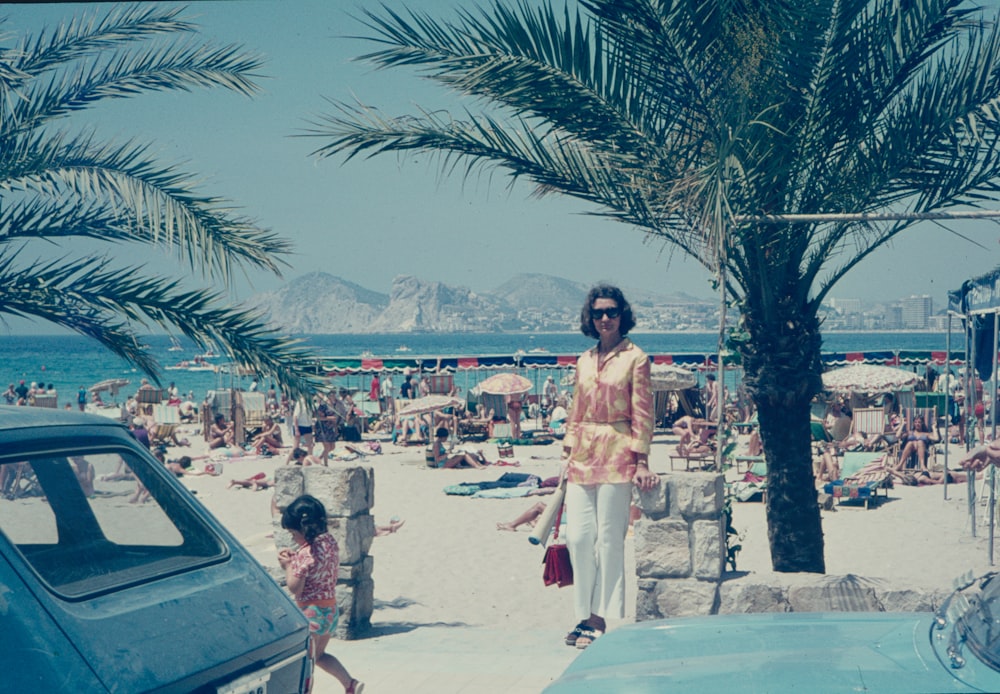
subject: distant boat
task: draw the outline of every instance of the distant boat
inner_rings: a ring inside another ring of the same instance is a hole
[[[167,350],[171,352],[183,351],[183,348],[179,341],[174,337],[170,337],[171,345]]]
[[[535,347],[528,350],[528,353],[548,353],[547,349],[543,347]]]
[[[218,354],[212,349],[208,349],[205,353],[196,355],[195,360],[204,360],[217,358]]]
[[[366,350],[362,351],[360,356],[363,358],[371,358],[375,355],[374,354],[371,350]]]
[[[408,346],[404,345],[401,345],[395,349],[396,352],[410,352],[411,350]]]

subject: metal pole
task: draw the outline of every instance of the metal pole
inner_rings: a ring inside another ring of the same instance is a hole
[[[722,472],[722,460],[725,437],[725,409],[726,403],[723,358],[723,350],[725,343],[726,317],[726,268],[720,253],[719,275],[720,279],[720,320],[717,350],[716,386],[717,390],[717,423],[715,467],[717,472]]]
[[[966,319],[966,342],[967,346],[966,357],[966,371],[965,378],[967,386],[967,392],[971,392],[973,400],[968,401],[975,405],[975,376],[973,372],[973,366],[976,360],[976,344],[973,338],[974,331],[971,316],[967,314]],[[976,501],[975,474],[970,474],[967,478],[968,494],[967,492],[969,514],[971,522],[971,534],[973,538],[977,537],[976,518]],[[976,423],[974,421],[973,430],[969,435],[974,435]]]
[[[945,417],[944,473],[943,478],[943,499],[948,501],[948,455],[950,444],[950,437],[949,432],[951,420],[950,360],[951,333],[952,321],[952,317],[949,312],[947,323],[946,345],[944,373],[944,387],[946,408]]]
[[[1000,322],[998,314],[994,312],[993,317],[994,328],[992,360],[992,381],[991,396],[992,400],[990,409],[991,419],[991,440],[996,440],[997,428],[997,392],[998,380],[997,359],[1000,348]],[[995,497],[995,465],[990,465],[989,478],[990,482],[989,519],[989,539],[988,548],[990,566],[994,565]]]

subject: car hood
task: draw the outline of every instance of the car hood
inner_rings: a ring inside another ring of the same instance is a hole
[[[730,615],[646,622],[615,629],[582,653],[556,682],[546,689],[547,694],[617,692],[633,693],[670,691],[727,692],[899,692],[1000,691],[1000,675],[977,661],[956,672],[942,665],[931,645],[932,613],[827,613]]]

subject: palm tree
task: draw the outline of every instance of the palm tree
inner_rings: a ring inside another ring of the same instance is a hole
[[[824,572],[823,542],[810,456],[809,403],[821,388],[819,305],[836,282],[861,261],[914,223],[910,218],[886,222],[837,218],[837,213],[926,212],[996,201],[1000,183],[1000,41],[996,19],[959,0],[815,0],[803,3],[768,0],[588,0],[560,9],[523,0],[481,11],[463,10],[451,21],[387,9],[359,17],[378,48],[362,58],[379,67],[413,66],[424,76],[489,107],[457,117],[435,112],[393,118],[367,106],[333,101],[336,110],[315,121],[306,134],[325,138],[319,156],[374,154],[406,150],[439,154],[443,171],[460,164],[466,174],[497,167],[534,184],[539,194],[562,193],[593,203],[601,213],[651,234],[703,263],[714,273],[742,317],[734,341],[742,355],[748,389],[756,405],[769,469],[767,517],[774,570]],[[780,214],[818,215],[793,224]]]
[[[122,98],[148,91],[222,87],[251,97],[261,59],[237,47],[218,48],[175,39],[197,29],[177,11],[154,5],[107,12],[103,18],[76,19],[56,30],[25,37],[13,48],[0,48],[0,313],[52,322],[94,339],[158,380],[159,364],[137,339],[136,329],[156,326],[178,330],[203,347],[216,344],[236,361],[275,378],[296,395],[312,388],[305,351],[267,326],[263,316],[250,309],[229,306],[223,287],[186,289],[181,279],[151,275],[145,267],[116,263],[111,252],[51,252],[69,239],[84,239],[84,244],[141,244],[176,256],[196,277],[230,286],[236,270],[259,269],[280,274],[279,259],[290,251],[288,242],[234,214],[224,200],[196,193],[186,173],[156,164],[146,143],[101,143],[92,132],[73,133],[61,127],[67,117],[104,99]],[[31,258],[43,245],[47,258]]]

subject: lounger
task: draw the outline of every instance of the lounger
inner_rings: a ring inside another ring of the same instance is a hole
[[[887,499],[888,489],[893,486],[891,473],[885,466],[885,455],[868,452],[845,452],[841,459],[841,479],[824,484],[824,492],[831,495],[842,503],[846,500],[864,501],[865,508],[869,509],[878,503],[878,492],[883,489],[883,496]]]
[[[751,462],[743,478],[731,484],[731,493],[738,501],[747,502],[760,494],[762,501],[766,501],[767,483],[767,463],[763,460]]]

